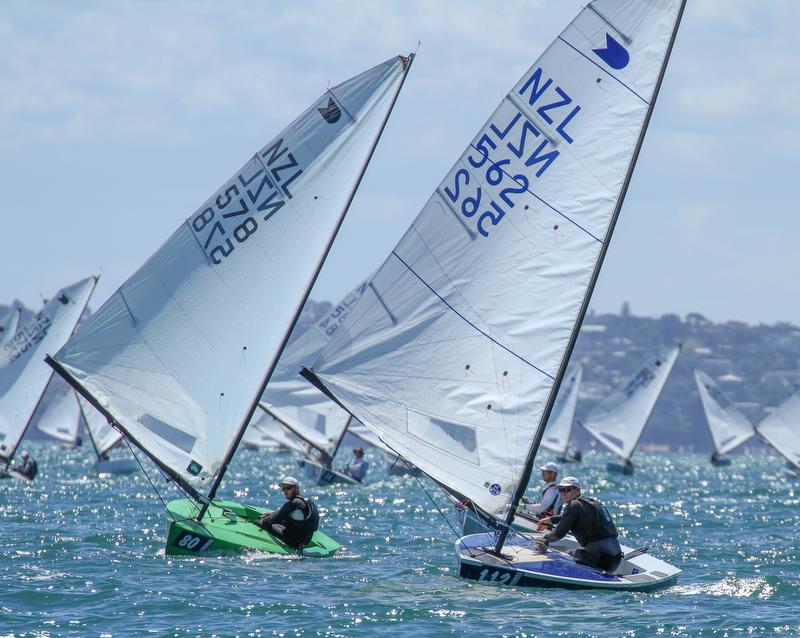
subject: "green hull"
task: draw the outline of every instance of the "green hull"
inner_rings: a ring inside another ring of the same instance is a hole
[[[301,550],[291,548],[253,523],[265,510],[228,501],[214,501],[209,507],[200,524],[194,518],[199,510],[198,504],[190,499],[180,499],[168,503],[167,508],[170,519],[165,554],[170,555],[187,555],[194,556],[225,552],[258,551],[286,555],[298,555],[314,557],[325,557],[333,555],[341,546],[319,530],[313,535],[311,543]]]

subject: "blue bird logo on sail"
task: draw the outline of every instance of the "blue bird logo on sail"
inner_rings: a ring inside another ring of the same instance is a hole
[[[341,110],[331,97],[327,106],[318,108],[318,110],[322,116],[328,123],[332,124],[338,121],[341,116]]]
[[[591,50],[596,54],[609,66],[614,69],[619,70],[623,69],[628,65],[630,58],[628,51],[608,33],[606,33],[606,47]]]

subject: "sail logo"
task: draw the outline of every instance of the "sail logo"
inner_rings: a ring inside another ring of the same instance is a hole
[[[28,324],[18,330],[18,331],[3,347],[9,362],[14,362],[27,351],[32,347],[39,344],[48,333],[51,323],[50,317],[39,311]]]
[[[496,483],[492,483],[489,488],[489,491],[491,495],[496,496],[500,494],[502,490],[501,486]]]
[[[325,107],[318,108],[318,110],[327,123],[331,124],[336,123],[341,117],[341,108],[336,104],[332,98],[329,98],[328,105]]]
[[[620,70],[626,67],[630,60],[630,56],[627,50],[609,34],[606,32],[606,44],[605,48],[592,49],[593,52],[604,61],[607,65],[616,70]]]

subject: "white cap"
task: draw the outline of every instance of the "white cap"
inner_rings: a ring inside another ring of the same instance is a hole
[[[295,478],[290,476],[286,476],[279,482],[279,486],[283,486],[287,485],[292,486],[299,486],[299,481]]]
[[[557,486],[558,487],[564,487],[581,488],[580,483],[578,479],[574,477],[568,476],[561,479]]]
[[[542,471],[554,472],[557,476],[560,470],[559,465],[554,462],[547,462],[542,466],[538,468]]]

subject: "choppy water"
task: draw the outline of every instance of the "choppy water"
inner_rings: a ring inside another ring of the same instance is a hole
[[[165,516],[144,475],[96,479],[88,450],[66,451],[40,444],[31,446],[40,462],[40,475],[32,485],[8,480],[0,482],[0,579],[0,636],[373,636],[422,636],[479,635],[546,637],[800,635],[800,575],[800,481],[783,476],[781,461],[774,457],[737,456],[731,467],[715,469],[700,455],[638,455],[636,476],[611,478],[604,470],[606,458],[589,455],[584,463],[570,468],[608,505],[629,545],[649,545],[653,553],[685,570],[677,586],[665,591],[647,594],[504,588],[458,579],[451,531],[413,478],[379,479],[384,465],[375,462],[369,484],[357,489],[307,489],[326,513],[322,528],[346,547],[334,559],[290,559],[256,555],[204,558],[164,558]],[[279,505],[283,498],[271,486],[282,473],[298,474],[291,455],[241,450],[219,494],[246,502]],[[165,496],[178,496],[161,482],[156,484]]]

